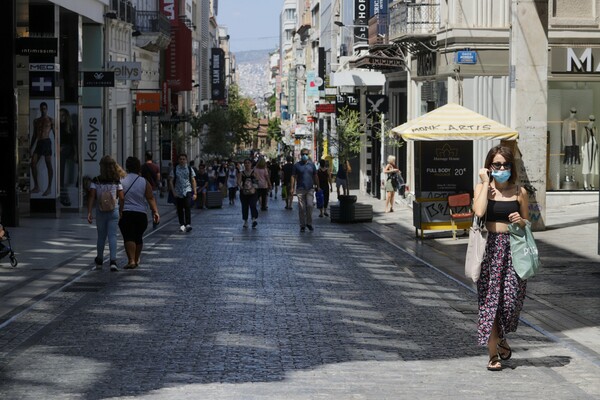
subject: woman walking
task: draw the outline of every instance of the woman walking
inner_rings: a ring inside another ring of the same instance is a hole
[[[271,188],[271,183],[268,169],[264,158],[260,158],[255,167],[254,172],[255,176],[258,181],[258,196],[260,200],[261,210],[265,212],[268,208],[267,204],[268,194]]]
[[[250,210],[252,221],[252,228],[256,228],[258,215],[257,204],[258,196],[257,189],[258,183],[255,175],[255,171],[252,167],[252,162],[249,158],[244,161],[244,169],[238,176],[238,185],[240,189],[240,199],[242,210],[242,216],[244,223],[242,228],[248,228],[248,210]]]
[[[386,199],[385,212],[394,212],[393,207],[395,200],[395,193],[398,187],[399,178],[400,171],[396,165],[396,156],[389,155],[387,159],[387,164],[385,167],[383,172],[388,175],[385,183]]]
[[[327,160],[322,160],[320,164],[319,168],[317,172],[317,176],[319,181],[319,187],[321,188],[323,195],[323,206],[319,209],[320,213],[319,217],[329,216],[327,211],[329,200],[329,195],[332,190],[332,178],[331,173],[329,169],[329,164]]]
[[[108,238],[110,257],[110,271],[116,272],[118,269],[116,258],[117,248],[117,227],[120,215],[120,207],[123,197],[123,192],[120,179],[125,176],[125,172],[110,155],[106,155],[100,161],[100,175],[94,178],[91,183],[88,196],[88,210],[87,221],[91,224],[93,220],[92,208],[96,205],[97,247],[97,253],[94,270],[101,270],[104,258],[103,251]]]
[[[124,269],[133,269],[139,266],[141,253],[143,248],[143,235],[148,225],[147,212],[147,205],[149,205],[152,212],[152,219],[155,224],[159,223],[160,219],[156,202],[152,190],[152,186],[145,178],[140,175],[141,171],[141,164],[139,159],[135,157],[129,157],[126,161],[126,170],[128,174],[122,180],[124,195],[121,201],[122,216],[119,222],[119,226],[123,239],[128,261]]]
[[[484,167],[479,170],[480,183],[475,188],[473,207],[476,216],[485,219],[488,237],[480,276],[477,283],[479,311],[478,328],[478,343],[488,347],[489,359],[487,370],[498,371],[502,369],[501,360],[507,360],[512,356],[512,351],[506,339],[506,334],[517,330],[519,318],[526,292],[526,280],[522,280],[515,272],[512,262],[508,229],[509,223],[518,223],[522,228],[526,225],[528,217],[528,196],[525,189],[515,184],[517,177],[513,155],[509,147],[497,146],[488,151]]]
[[[235,204],[236,193],[238,188],[238,171],[236,167],[235,162],[230,161],[228,165],[227,174],[227,183],[229,202],[230,206]]]
[[[193,199],[195,201],[197,197],[196,188],[196,183],[195,174],[191,166],[188,165],[186,153],[178,155],[178,163],[169,174],[169,188],[175,200],[180,228],[180,232],[189,232],[192,230],[191,221],[191,214],[190,207]]]

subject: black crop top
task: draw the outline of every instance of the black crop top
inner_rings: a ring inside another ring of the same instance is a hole
[[[486,221],[491,222],[507,222],[509,221],[508,217],[511,213],[520,211],[520,206],[518,200],[508,201],[502,201],[488,200],[487,208],[486,213]]]

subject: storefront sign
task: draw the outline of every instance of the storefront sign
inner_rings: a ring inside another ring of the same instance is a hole
[[[213,100],[225,100],[225,58],[224,51],[219,48],[211,48],[211,91]]]
[[[311,97],[318,97],[319,95],[319,86],[317,83],[317,75],[315,71],[307,71],[306,74],[306,96]]]
[[[180,20],[172,21],[171,41],[166,51],[166,72],[165,70],[166,79],[172,92],[188,91],[192,91],[192,38],[190,29]]]
[[[115,87],[115,73],[111,71],[92,71],[90,72],[83,72],[83,87]]]
[[[554,73],[579,74],[600,74],[600,47],[592,47],[570,48],[555,47],[551,49],[551,71]]]
[[[388,113],[388,99],[387,95],[366,95],[367,107],[367,114],[373,114]]]
[[[58,42],[57,38],[39,37],[21,37],[16,39],[16,54],[23,56],[58,56],[57,46]]]
[[[32,72],[60,72],[60,64],[54,63],[30,63],[29,66],[29,71]]]
[[[30,91],[29,92],[31,97],[51,97],[54,93],[55,78],[55,74],[51,72],[46,73],[40,72],[29,72]]]
[[[138,92],[136,95],[136,110],[146,112],[159,112],[161,108],[161,98],[160,93],[156,92],[148,93]]]
[[[98,175],[100,171],[99,162],[102,155],[103,140],[102,133],[102,109],[99,107],[84,107],[82,113],[82,133],[83,137],[81,149],[81,159],[83,160],[82,171],[83,176],[94,177]]]
[[[358,25],[354,29],[355,41],[368,41],[368,21],[370,17],[370,0],[354,0],[355,9],[354,10],[354,25]]]
[[[142,67],[140,62],[108,62],[108,70],[115,72],[115,79],[120,80],[141,80],[142,71]]]
[[[315,106],[316,110],[314,110],[318,113],[334,113],[336,109],[336,108],[335,104],[329,103],[324,103],[322,104],[318,104]]]
[[[417,197],[429,198],[444,197],[449,193],[472,192],[473,160],[473,142],[465,140],[455,141],[421,141],[415,142],[418,148],[415,165]]]
[[[177,17],[179,14],[176,0],[160,0],[160,9],[164,16],[165,15],[170,21],[174,21],[178,18]]]

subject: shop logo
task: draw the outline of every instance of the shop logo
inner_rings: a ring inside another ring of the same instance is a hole
[[[578,56],[572,48],[567,48],[567,72],[586,72],[584,73],[600,72],[600,62],[596,67],[593,71],[593,59],[592,48],[586,48],[581,55],[582,56]]]

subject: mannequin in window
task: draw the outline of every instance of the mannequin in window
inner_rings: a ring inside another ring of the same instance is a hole
[[[594,190],[594,176],[599,174],[598,155],[597,129],[595,126],[595,116],[590,114],[588,123],[584,128],[582,136],[581,146],[582,156],[582,171],[584,182],[584,190]]]
[[[577,139],[577,122],[576,115],[577,111],[575,108],[571,108],[569,117],[568,117],[563,121],[562,134],[562,143],[564,150],[564,159],[563,163],[565,166],[565,182],[575,182],[574,173],[574,164],[581,164],[580,155],[580,151]],[[569,166],[571,167],[569,172]]]

